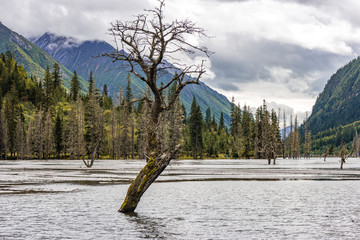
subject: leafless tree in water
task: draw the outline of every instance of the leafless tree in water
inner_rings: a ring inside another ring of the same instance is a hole
[[[147,133],[147,140],[149,148],[149,154],[147,158],[147,163],[130,186],[128,190],[127,195],[119,211],[122,212],[133,212],[135,209],[142,195],[168,165],[179,149],[181,145],[177,145],[172,149],[168,149],[165,151],[161,151],[160,137],[157,133],[161,114],[171,109],[179,96],[180,93],[184,87],[190,84],[198,84],[205,71],[204,61],[198,64],[182,64],[177,56],[181,53],[189,54],[202,53],[209,57],[212,53],[205,47],[193,44],[189,37],[207,37],[205,30],[196,26],[196,24],[189,20],[177,20],[170,22],[165,22],[164,11],[165,1],[159,0],[159,6],[152,10],[145,10],[145,13],[137,15],[133,21],[117,21],[112,24],[109,30],[117,45],[117,51],[113,53],[103,54],[103,56],[111,57],[114,61],[122,61],[127,63],[130,69],[129,72],[142,81],[149,87],[152,97],[146,99],[151,105],[150,111],[148,116],[149,120],[149,125]],[[176,88],[169,101],[165,101],[165,92],[171,85],[176,83]],[[162,78],[167,74],[172,74],[171,79],[161,84]]]

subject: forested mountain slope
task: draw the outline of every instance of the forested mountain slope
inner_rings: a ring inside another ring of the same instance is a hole
[[[105,53],[114,52],[115,50],[111,45],[103,41],[85,41],[81,42],[73,38],[66,37],[48,33],[46,33],[40,37],[32,40],[34,43],[46,51],[59,62],[69,69],[78,71],[76,73],[87,80],[91,70],[96,81],[96,87],[101,90],[106,83],[110,95],[119,92],[120,87],[124,90],[127,84],[128,69],[122,62],[112,62],[111,58],[101,57],[95,57]],[[227,98],[209,87],[202,81],[200,85],[190,85],[185,87],[181,94],[181,99],[185,106],[187,113],[189,113],[193,96],[195,96],[200,107],[204,114],[208,107],[214,115],[218,122],[223,111],[226,125],[230,126],[230,108],[231,104]],[[134,78],[132,82],[132,88],[136,96],[143,95],[146,91],[146,87],[142,81]],[[166,74],[161,81],[165,83],[171,78],[171,74]]]
[[[309,128],[312,132],[312,134],[342,125],[346,125],[354,122],[360,120],[360,95],[359,97],[360,89],[360,58],[358,58],[353,60],[343,67],[338,70],[328,81],[322,93],[319,95],[313,108],[311,116],[309,118]]]
[[[43,79],[45,71],[47,64],[51,68],[57,61],[46,52],[22,36],[8,28],[0,22],[0,52],[4,53],[8,51],[12,52],[15,58],[18,63],[23,65],[27,73],[34,76],[39,79]],[[70,86],[70,80],[73,74],[72,71],[61,65],[60,64],[61,72],[63,79],[63,84],[68,90]],[[80,78],[80,86],[83,91],[86,91],[88,85],[87,82]]]

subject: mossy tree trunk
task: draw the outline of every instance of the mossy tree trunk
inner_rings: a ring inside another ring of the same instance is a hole
[[[127,213],[132,212],[135,210],[141,197],[148,188],[157,178],[163,171],[174,157],[179,149],[180,149],[180,145],[177,145],[174,150],[168,153],[164,153],[160,155],[154,159],[150,158],[147,163],[140,172],[132,183],[129,188],[125,199],[122,205],[119,210],[119,212]]]
[[[151,112],[148,130],[148,140],[149,150],[148,155],[146,160],[146,164],[131,184],[129,188],[125,199],[119,210],[119,212],[127,213],[134,212],[143,194],[164,170],[168,166],[170,162],[174,157],[179,149],[180,149],[180,145],[176,145],[173,149],[168,150],[165,152],[161,152],[160,141],[160,137],[157,130],[160,123],[160,115],[164,110],[161,106],[161,98],[156,97],[152,103]]]

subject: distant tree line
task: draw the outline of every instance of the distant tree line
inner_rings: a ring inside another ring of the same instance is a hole
[[[0,151],[2,159],[41,159],[60,158],[83,159],[86,166],[91,166],[96,158],[106,157],[111,159],[146,158],[149,149],[147,136],[149,124],[150,103],[144,100],[135,102],[129,76],[126,90],[119,89],[119,94],[115,97],[110,97],[106,84],[100,92],[95,86],[95,80],[90,72],[89,89],[86,95],[81,94],[77,73],[74,72],[69,89],[63,88],[60,66],[56,64],[46,69],[43,79],[38,80],[33,77],[28,77],[23,67],[17,64],[11,53],[0,54]],[[290,158],[309,157],[314,154],[320,155],[325,154],[334,155],[339,152],[342,139],[349,150],[360,129],[360,123],[355,123],[341,127],[328,129],[312,136],[306,120],[301,128],[296,117],[290,117],[290,123],[286,124],[285,111],[280,119],[281,112],[267,109],[266,101],[252,113],[249,106],[236,105],[233,99],[231,106],[231,125],[226,127],[222,113],[218,124],[209,107],[203,114],[194,97],[190,112],[186,113],[184,106],[178,98],[172,110],[160,115],[160,123],[156,130],[161,137],[160,148],[165,150],[181,143],[182,147],[177,157],[208,158],[226,157],[233,158],[261,158],[274,161],[279,157]],[[173,85],[166,94],[168,102],[177,86]],[[354,153],[360,153],[360,140],[356,141]]]
[[[313,154],[319,155],[323,155],[325,154],[331,156],[339,155],[343,144],[346,149],[354,149],[353,154],[355,156],[359,156],[360,150],[360,140],[358,134],[360,130],[360,121],[356,121],[356,122],[342,126],[334,128],[330,128],[326,130],[319,132],[312,136],[311,146],[311,150]]]
[[[81,95],[78,77],[75,71],[71,80],[70,89],[65,89],[62,85],[60,66],[55,63],[51,69],[47,67],[43,79],[38,80],[33,77],[28,78],[23,66],[17,64],[12,55],[10,52],[0,55],[0,147],[1,159],[40,159],[61,158],[82,159],[87,166],[92,166],[94,159],[106,156],[113,159],[140,158],[146,158],[149,153],[148,139],[150,103],[145,100],[135,103],[130,76],[125,90],[120,89],[118,96],[111,98],[105,85],[101,93],[95,86],[95,80],[90,72],[89,79],[89,89],[87,95]],[[202,114],[199,107],[193,107],[189,117],[186,116],[185,109],[178,97],[171,110],[160,114],[160,123],[155,131],[161,136],[159,148],[165,150],[182,142],[184,146],[179,156],[205,156],[202,134],[205,130],[203,128]],[[223,140],[217,147],[213,146],[213,156],[227,152],[226,145],[227,135],[223,118],[219,127],[213,117],[211,126],[214,131],[222,132]],[[176,88],[176,84],[172,84],[167,94],[167,101],[171,100]],[[214,141],[219,141],[216,134]],[[150,96],[150,90],[146,93]],[[200,130],[200,135],[196,132]]]

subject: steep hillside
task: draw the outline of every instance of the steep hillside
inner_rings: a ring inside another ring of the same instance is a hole
[[[5,26],[0,22],[0,52],[4,52],[10,51],[14,53],[15,58],[18,63],[23,65],[25,70],[28,74],[36,76],[38,78],[43,78],[45,71],[47,65],[52,66],[57,61],[46,52],[22,36],[11,30]],[[69,88],[70,84],[70,80],[72,77],[72,72],[65,67],[61,65],[61,70],[63,75],[64,81],[63,83],[66,88]],[[82,90],[86,91],[88,84],[81,77],[80,82]]]
[[[313,134],[332,128],[342,125],[345,125],[360,120],[360,95],[359,97],[360,89],[360,58],[357,58],[338,70],[328,81],[323,91],[319,96],[313,108],[312,114],[309,119],[309,127]]]
[[[112,62],[111,58],[101,57],[95,57],[105,53],[116,51],[110,44],[102,41],[87,41],[81,42],[73,38],[58,36],[48,33],[46,33],[39,38],[32,40],[35,44],[46,51],[58,61],[70,70],[76,70],[79,75],[87,80],[92,69],[96,83],[96,87],[100,89],[106,84],[110,94],[118,92],[120,88],[125,89],[127,83],[128,69],[120,62]],[[217,120],[219,120],[221,112],[224,112],[224,119],[226,124],[230,125],[230,103],[226,97],[218,93],[209,87],[204,82],[199,85],[192,85],[185,87],[181,95],[181,99],[189,113],[193,96],[195,96],[203,112],[209,107]],[[146,87],[142,81],[134,79],[132,87],[136,95],[141,95],[145,93]],[[162,77],[161,81],[165,83],[172,77],[170,75]]]

